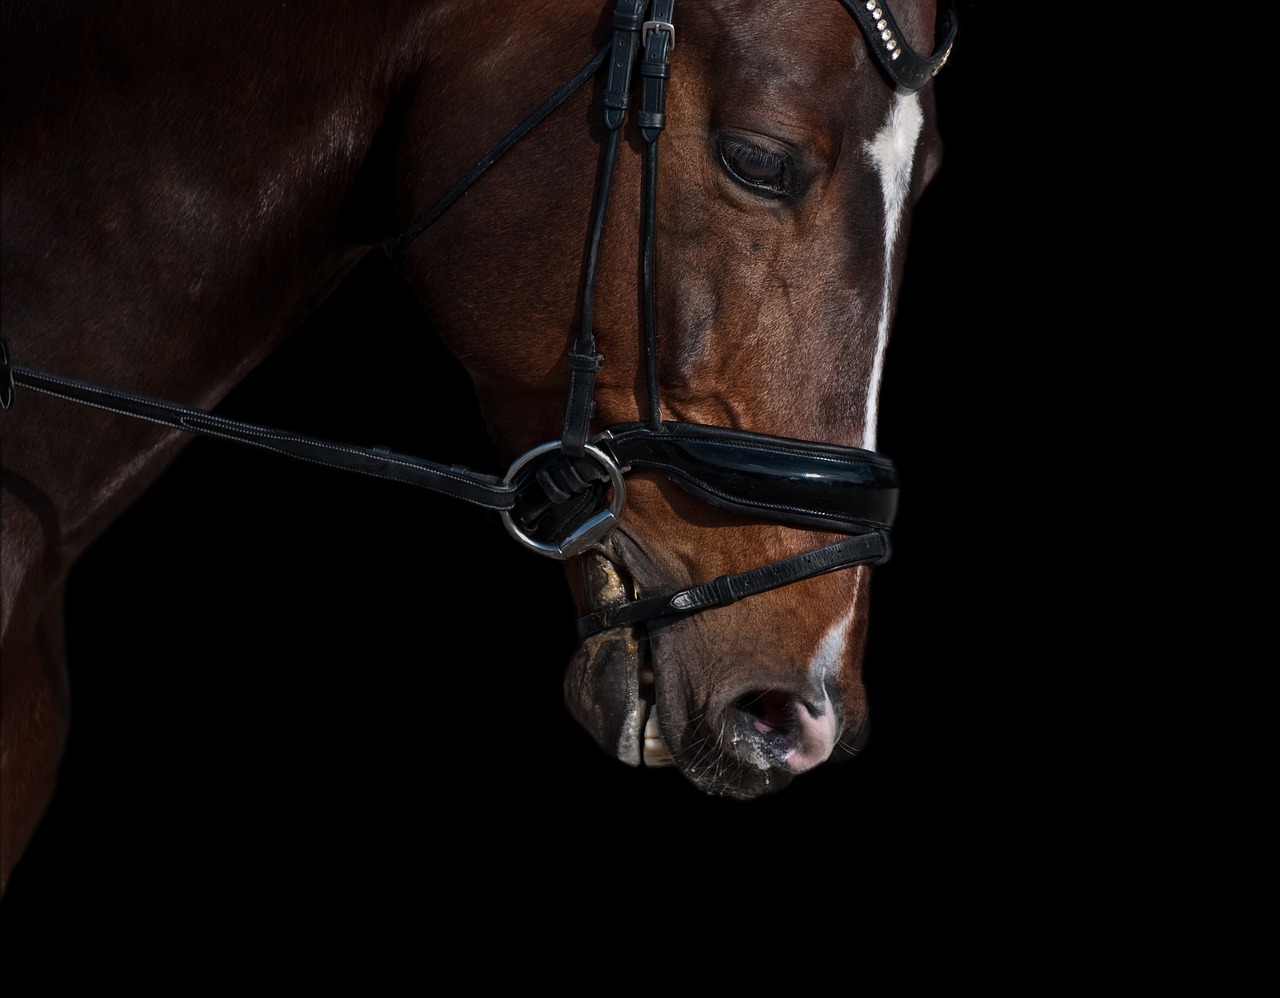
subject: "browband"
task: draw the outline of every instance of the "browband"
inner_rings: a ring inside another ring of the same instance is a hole
[[[957,20],[952,3],[948,0],[941,1],[937,13],[936,37],[941,39],[935,53],[927,58],[919,55],[910,47],[892,15],[880,0],[839,0],[860,25],[868,48],[887,78],[899,93],[914,93],[921,89],[946,63],[957,33]]]

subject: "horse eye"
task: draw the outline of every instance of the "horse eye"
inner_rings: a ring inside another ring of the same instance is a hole
[[[720,147],[721,160],[725,168],[737,181],[758,192],[773,196],[780,196],[788,193],[788,157],[731,137],[722,140]]]

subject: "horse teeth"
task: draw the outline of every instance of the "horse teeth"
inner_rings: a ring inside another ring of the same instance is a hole
[[[646,766],[653,767],[673,765],[674,761],[662,738],[656,711],[651,709],[647,719],[644,731],[643,762]]]

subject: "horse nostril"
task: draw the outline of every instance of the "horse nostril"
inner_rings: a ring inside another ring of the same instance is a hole
[[[759,732],[766,735],[776,733],[785,735],[791,732],[796,723],[794,698],[778,691],[771,690],[751,693],[743,696],[735,704],[735,708],[751,718],[751,725]]]

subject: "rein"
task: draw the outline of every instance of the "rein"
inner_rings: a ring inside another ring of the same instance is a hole
[[[578,620],[580,639],[617,626],[669,620],[843,568],[886,561],[897,496],[897,476],[890,460],[872,451],[705,425],[663,421],[660,412],[655,310],[657,161],[675,33],[671,0],[647,0],[617,0],[611,41],[432,206],[383,248],[400,269],[404,249],[457,201],[501,156],[609,63],[603,105],[608,130],[592,216],[580,325],[569,352],[570,379],[562,438],[519,457],[503,478],[375,448],[361,448],[228,419],[210,412],[12,364],[9,341],[0,333],[0,409],[10,408],[16,386],[189,433],[219,438],[317,464],[417,486],[499,512],[510,535],[531,550],[563,561],[595,547],[617,524],[625,505],[625,473],[635,470],[656,470],[704,501],[723,509],[793,525],[849,534],[844,540],[710,582],[596,611]],[[649,410],[646,421],[616,426],[590,438],[596,374],[603,364],[592,329],[595,278],[614,166],[638,61],[641,97],[635,120],[645,141],[642,193],[642,314]],[[954,14],[946,7],[938,52],[926,60],[907,47],[890,13],[874,0],[839,0],[858,22],[870,51],[889,81],[901,92],[917,91],[945,64],[956,30]]]

